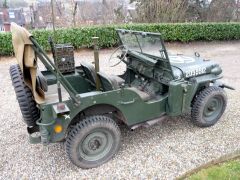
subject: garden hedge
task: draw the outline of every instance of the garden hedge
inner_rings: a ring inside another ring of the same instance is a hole
[[[216,40],[236,40],[240,39],[240,23],[188,23],[164,24],[131,24],[119,25],[97,26],[76,28],[62,29],[57,29],[55,36],[57,40],[57,43],[70,43],[77,49],[84,47],[92,47],[92,42],[91,37],[96,36],[100,36],[99,45],[101,47],[112,47],[118,45],[118,38],[115,29],[119,28],[123,28],[143,31],[156,32],[160,32],[162,35],[165,41],[178,41],[185,42],[201,40],[209,41]],[[11,42],[11,33],[0,33],[0,55],[13,55],[13,50]],[[33,30],[32,33],[42,47],[46,50],[50,49],[48,42],[48,37],[53,36],[53,32],[49,30]]]

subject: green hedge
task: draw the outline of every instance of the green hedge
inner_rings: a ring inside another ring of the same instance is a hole
[[[162,34],[165,41],[178,41],[185,42],[201,40],[211,41],[212,40],[234,40],[240,39],[240,23],[179,23],[175,24],[137,24],[119,25],[97,26],[77,28],[61,29],[56,30],[56,35],[57,43],[70,43],[77,49],[83,47],[91,47],[92,43],[91,36],[100,36],[99,47],[110,47],[118,45],[118,39],[117,35],[115,31],[116,28],[123,28],[144,31],[155,32],[159,32]],[[11,43],[11,33],[0,33],[0,55],[12,55],[13,51]],[[51,30],[33,30],[32,33],[39,43],[45,50],[49,50],[48,37],[53,34]]]

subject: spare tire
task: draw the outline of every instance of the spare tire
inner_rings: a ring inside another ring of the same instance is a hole
[[[16,95],[19,105],[23,118],[24,122],[26,123],[28,127],[31,127],[36,125],[36,120],[39,119],[40,115],[40,112],[34,99],[33,96],[31,89],[24,83],[23,76],[19,65],[12,65],[9,70],[12,82]]]

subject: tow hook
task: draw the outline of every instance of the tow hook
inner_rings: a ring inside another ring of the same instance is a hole
[[[41,137],[39,133],[39,126],[35,125],[37,126],[29,127],[27,127],[27,131],[29,135],[29,140],[31,144],[36,144],[41,143]]]
[[[39,122],[41,121],[41,117],[39,120],[37,120],[36,124],[39,125],[40,131],[41,141],[43,145],[45,145],[49,144],[50,138],[49,134],[50,136],[50,134],[48,130],[47,131],[47,127],[53,125],[55,122],[55,120],[54,120],[49,123],[45,123],[47,124]]]
[[[46,128],[42,128],[41,133],[41,141],[43,145],[47,145],[49,142],[49,133],[47,129]]]

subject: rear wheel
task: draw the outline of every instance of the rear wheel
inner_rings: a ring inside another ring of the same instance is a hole
[[[72,163],[79,167],[86,169],[89,168],[93,168],[103,164],[110,160],[117,152],[119,150],[120,144],[121,135],[120,130],[116,123],[111,118],[104,116],[91,116],[84,119],[73,127],[70,131],[67,137],[66,144],[66,151]]]
[[[208,127],[214,125],[221,117],[225,110],[227,103],[227,98],[225,93],[223,89],[219,87],[212,86],[203,90],[195,97],[191,113],[193,123],[201,127]]]
[[[33,97],[32,91],[30,89],[24,82],[22,73],[19,65],[12,65],[9,70],[12,82],[13,87],[16,94],[17,99],[20,107],[21,113],[22,113],[24,122],[30,127],[33,126],[35,126],[36,120],[39,119],[40,115],[39,109],[37,108],[36,103]]]

